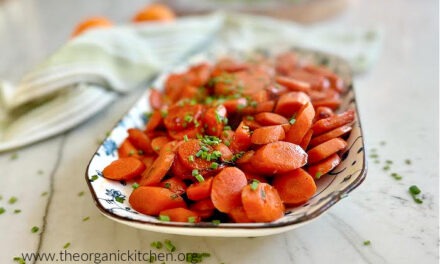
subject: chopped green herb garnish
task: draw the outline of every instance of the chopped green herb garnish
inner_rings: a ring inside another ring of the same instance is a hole
[[[164,242],[165,246],[168,251],[173,252],[176,250],[176,247],[172,244],[170,240],[165,240]]]
[[[124,198],[121,196],[117,196],[113,199],[116,199],[114,200],[120,203],[123,203],[125,199],[126,198]]]
[[[48,192],[45,192],[41,193],[41,196],[45,196],[49,193]]]
[[[157,249],[161,249],[163,246],[162,242],[158,241],[155,241],[151,243],[150,246],[155,248]]]
[[[196,153],[196,157],[200,157],[203,153],[203,152],[204,151],[200,150]]]
[[[170,217],[166,215],[159,215],[159,219],[160,221],[164,221],[169,222],[170,221]]]
[[[315,175],[316,180],[317,179],[320,179],[321,175],[322,177],[322,172],[317,172]]]
[[[39,231],[39,227],[35,226],[34,225],[31,229],[32,234],[33,233],[37,233]]]
[[[386,162],[385,160],[386,164],[390,164],[394,163],[390,160],[386,160]]]
[[[243,124],[242,129],[246,130],[250,130],[249,126],[244,125]]]
[[[410,159],[406,159],[405,162],[408,166],[409,165],[412,163]]]
[[[415,202],[419,204],[423,203],[423,201],[419,198],[416,196],[418,195],[422,192],[421,191],[416,185],[413,185],[409,187],[409,192]]]
[[[254,119],[254,117],[252,116],[246,116],[246,120],[253,121]]]
[[[188,159],[190,162],[194,162],[194,156],[192,155],[191,154],[188,158]]]
[[[134,151],[133,149],[129,151],[128,156],[134,156],[132,155],[136,154],[135,149]]]
[[[132,188],[135,189],[137,189],[140,185],[136,182],[132,184]]]
[[[81,220],[84,222],[89,220],[91,218],[88,216],[86,217],[85,217]]]
[[[13,261],[18,263],[21,264],[26,264],[25,260],[23,258],[19,257],[15,257],[14,256]]]
[[[199,171],[197,169],[193,169],[192,172],[192,176],[195,176],[199,174]]]
[[[189,216],[191,217],[188,217],[188,222],[191,223],[195,223],[196,219],[197,218],[193,216]]]
[[[368,156],[371,158],[378,158],[379,157],[378,154],[374,153],[373,153]]]
[[[391,173],[391,175],[394,179],[399,180],[403,179],[402,178],[402,176],[397,173]]]
[[[173,200],[174,200],[178,198],[179,197],[178,194],[174,193],[169,197]]]
[[[216,169],[218,168],[219,164],[216,162],[212,162],[210,168],[215,170]]]
[[[231,126],[224,126],[223,130],[225,131],[232,130]]]
[[[383,168],[384,171],[388,171],[390,168],[390,166],[389,165],[385,165]]]
[[[289,122],[292,126],[296,121],[295,117],[292,117],[289,121]]]
[[[0,215],[4,213],[6,210],[2,207],[0,207]]]
[[[9,204],[13,204],[17,202],[18,199],[17,198],[13,196],[14,197],[10,197],[10,199],[8,201]]]
[[[158,146],[154,146],[153,150],[154,148],[154,151],[159,151],[160,149],[160,147]]]
[[[255,190],[254,191],[258,188],[259,182],[258,180],[254,179],[253,179],[251,184],[250,185],[251,190]]]
[[[71,244],[72,243],[68,242],[62,247],[65,249],[69,248]]]
[[[97,175],[92,175],[94,176],[91,176],[90,182],[93,182],[99,178]]]
[[[80,197],[84,195],[84,191],[82,191],[78,193],[78,197],[79,195]]]
[[[188,142],[189,140],[187,135],[184,135],[183,138],[185,142]]]
[[[218,225],[222,222],[219,220],[212,220],[212,224],[217,225]]]
[[[163,118],[167,117],[168,113],[167,111],[163,110],[161,110],[160,113],[162,117]]]
[[[371,241],[369,240],[365,240],[363,243],[363,245],[367,246],[370,245],[371,245]]]
[[[16,160],[18,157],[18,153],[14,153],[10,156],[10,160]]]
[[[192,122],[193,118],[190,114],[186,113],[188,114],[185,114],[184,119],[184,121],[189,122],[187,123]]]
[[[12,212],[15,214],[17,214],[21,213],[21,210],[20,209],[16,209]]]
[[[204,179],[202,175],[199,174],[194,177],[196,178],[198,182],[204,182]]]

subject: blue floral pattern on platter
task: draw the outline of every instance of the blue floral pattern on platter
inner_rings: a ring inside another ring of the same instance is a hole
[[[164,223],[153,217],[141,214],[132,209],[127,200],[132,190],[131,183],[112,181],[102,178],[102,169],[117,158],[117,148],[127,136],[127,129],[134,127],[140,128],[145,126],[148,119],[147,113],[151,112],[148,98],[151,91],[147,91],[122,119],[118,122],[109,135],[98,149],[92,158],[87,169],[86,178],[93,196],[98,207],[105,215],[120,222],[142,228],[153,230],[157,227],[164,228],[168,227],[185,229],[206,228],[198,231],[199,235],[212,235],[206,227],[220,229],[224,231],[228,229],[241,228],[251,230],[259,230],[289,226],[293,228],[319,216],[360,184],[366,176],[366,167],[363,138],[360,123],[357,119],[347,141],[349,147],[342,157],[342,162],[333,171],[322,177],[317,183],[318,188],[316,194],[304,205],[293,208],[288,208],[283,218],[271,223],[250,223],[242,224],[228,223],[217,225],[206,223],[193,224],[189,223]],[[343,97],[343,102],[341,106],[343,110],[351,108],[356,110],[356,101],[352,86],[351,73],[347,63],[338,57],[305,49],[291,48],[296,51],[300,58],[320,64],[324,64],[339,74],[350,87],[348,91]],[[212,61],[223,54],[242,57],[248,57],[255,53],[264,54],[275,54],[286,49],[274,50],[261,49],[243,53],[242,51],[229,51],[221,53],[201,54],[190,59],[188,64],[183,65],[173,70],[173,72],[181,72],[190,65],[203,61]],[[168,74],[166,73],[157,78],[153,87],[161,87]],[[190,234],[176,230],[168,231],[160,230],[165,232]],[[215,234],[221,236],[221,232]]]

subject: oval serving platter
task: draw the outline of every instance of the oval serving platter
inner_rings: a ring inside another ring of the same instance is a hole
[[[342,162],[332,171],[317,181],[317,192],[308,202],[298,207],[287,208],[285,216],[273,222],[267,223],[226,223],[214,224],[209,222],[193,223],[163,222],[154,217],[141,214],[132,209],[127,199],[132,191],[131,183],[113,181],[105,179],[102,175],[102,169],[118,157],[117,148],[127,136],[127,128],[144,128],[147,121],[147,113],[151,111],[149,104],[149,88],[125,116],[123,116],[93,155],[86,170],[85,177],[95,203],[99,210],[107,217],[117,222],[141,229],[165,233],[199,236],[248,237],[271,235],[296,228],[315,219],[361,184],[366,176],[367,169],[365,159],[363,136],[353,88],[351,71],[347,63],[339,57],[321,52],[300,48],[288,48],[296,53],[300,59],[327,66],[343,78],[348,87],[347,92],[342,96],[343,101],[340,110],[355,109],[356,113],[356,119],[351,132],[347,140],[348,146],[342,157]],[[189,59],[187,63],[164,73],[155,80],[152,86],[161,89],[165,79],[172,72],[181,72],[191,65],[205,61],[212,62],[226,54],[235,57],[247,58],[258,53],[271,56],[288,49],[277,48],[277,50],[261,49],[255,49],[249,52],[233,51],[200,54]]]

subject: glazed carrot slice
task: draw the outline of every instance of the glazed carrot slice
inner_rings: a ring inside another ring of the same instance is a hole
[[[249,219],[245,211],[243,206],[239,206],[234,208],[228,214],[231,219],[236,223],[249,223],[254,222],[250,219]]]
[[[214,108],[209,108],[205,113],[205,114],[203,118],[203,122],[205,126],[205,130],[206,134],[219,137],[220,135],[223,130],[224,124],[228,122],[227,121],[226,114],[227,114],[226,109],[223,105],[220,105]]]
[[[164,104],[164,99],[162,93],[161,93],[157,90],[153,88],[150,93],[149,100],[151,107],[155,110],[160,110]]]
[[[150,168],[142,173],[142,177],[140,183],[138,184],[145,186],[150,186],[158,184],[165,176],[170,169],[174,161],[175,155],[174,153],[170,152],[167,153],[159,155],[157,159],[155,160]]]
[[[344,88],[345,88],[344,81],[337,75],[325,67],[313,65],[307,65],[303,67],[304,70],[311,73],[323,76],[329,80],[331,88],[334,89],[339,92],[343,92]]]
[[[347,147],[347,143],[343,140],[339,138],[334,138],[330,140],[320,144],[311,149],[307,152],[308,156],[308,163],[311,164],[316,163],[328,157],[337,152],[346,148]]]
[[[296,144],[300,144],[312,125],[315,114],[315,112],[312,104],[308,102],[300,111],[296,117],[291,123],[293,123],[290,128],[287,134],[286,135],[286,141]]]
[[[226,108],[228,114],[229,113],[235,113],[244,108],[247,104],[247,99],[245,98],[236,98],[234,99],[230,99],[226,100],[222,103],[225,108]]]
[[[188,199],[196,201],[205,199],[209,197],[210,197],[212,185],[213,178],[211,177],[207,179],[206,179],[202,182],[197,182],[192,184],[188,186],[187,191],[186,189]]]
[[[341,99],[337,98],[332,99],[331,97],[330,99],[316,100],[312,101],[314,106],[317,107],[327,107],[333,110],[337,110],[340,106],[342,102]]]
[[[207,160],[200,157],[199,152],[202,148],[202,144],[200,140],[195,139],[191,139],[186,142],[183,142],[179,147],[177,151],[180,162],[186,167],[190,169],[204,170],[210,168],[212,162]],[[212,152],[212,146],[204,146],[207,150],[208,154]]]
[[[177,104],[169,108],[167,115],[164,120],[165,127],[169,130],[174,130],[179,131],[190,128],[200,125],[200,120],[202,113],[203,109],[202,105],[198,104],[192,105],[191,104],[181,105]]]
[[[287,204],[299,205],[305,202],[311,198],[315,193],[317,188],[312,176],[308,174],[305,170],[299,168],[295,170],[284,174],[277,175],[273,181],[273,186],[278,192],[282,201]]]
[[[122,142],[118,149],[118,154],[119,158],[129,157],[133,157],[138,158],[141,156],[138,153],[138,151],[128,139],[127,139]]]
[[[241,164],[250,162],[251,160],[251,159],[255,153],[255,151],[254,150],[250,150],[246,152],[236,161],[237,164]]]
[[[151,4],[142,9],[133,17],[132,21],[137,23],[138,22],[159,21],[173,21],[175,18],[175,14],[168,6],[161,4],[154,3],[156,4]]]
[[[309,145],[312,138],[313,132],[313,130],[309,129],[305,136],[303,138],[300,144],[300,147],[304,150],[306,150]]]
[[[280,197],[276,189],[270,185],[266,183],[258,183],[255,189],[250,185],[246,185],[243,189],[241,194],[242,204],[248,218],[253,221],[258,222],[271,222],[276,220],[280,218],[284,215],[284,206]]]
[[[335,168],[341,161],[340,157],[336,154],[333,154],[324,160],[320,161],[320,162],[313,165],[309,166],[307,170],[310,175],[315,179],[319,179],[320,178]]]
[[[220,160],[223,162],[225,162],[229,161],[233,158],[233,154],[231,150],[224,144],[222,143],[218,143],[214,148],[215,150],[220,151],[221,155]]]
[[[200,217],[196,212],[189,210],[185,208],[179,207],[180,208],[175,208],[164,210],[159,213],[159,216],[168,216],[170,220],[170,221],[177,222],[187,222],[196,223],[200,222],[201,218]]]
[[[259,128],[254,130],[252,135],[251,138],[251,142],[254,144],[263,145],[261,144],[266,144],[282,140],[285,138],[285,133],[283,128],[279,125],[275,126],[267,126]]]
[[[160,111],[159,110],[155,110],[150,117],[147,124],[146,123],[146,127],[145,131],[148,132],[153,131],[163,123],[163,119]]]
[[[313,147],[330,140],[331,139],[335,138],[340,137],[348,133],[352,130],[352,127],[349,125],[345,125],[340,127],[339,127],[320,135],[312,138],[310,142],[310,147]]]
[[[276,113],[285,117],[290,118],[296,113],[305,105],[310,102],[310,100],[308,96],[304,93],[300,92],[290,92],[285,94],[280,97],[275,108],[275,113]]]
[[[307,93],[307,92],[311,90],[311,86],[309,83],[293,78],[282,76],[277,76],[275,79],[275,81],[279,84],[284,86],[290,90],[292,91],[303,92]]]
[[[192,170],[183,165],[179,157],[175,158],[175,159],[171,168],[172,175],[173,175],[183,180],[194,180],[194,178],[192,175]]]
[[[164,85],[165,95],[168,100],[172,103],[176,102],[180,97],[183,90],[188,84],[188,82],[185,74],[170,74],[166,80]]]
[[[245,116],[242,121],[244,125],[244,126],[249,127],[250,130],[254,130],[258,128],[259,128],[263,127],[256,121],[252,119],[248,119],[249,117],[252,118],[252,116],[248,116],[250,115],[246,116]]]
[[[325,90],[329,88],[330,88],[330,82],[325,77],[318,75],[310,73],[301,69],[300,70],[296,70],[289,74],[290,75],[288,76],[296,79],[310,84],[312,90]]]
[[[243,122],[241,122],[235,131],[234,137],[232,142],[230,148],[233,152],[237,152],[245,150],[251,145],[251,141],[250,128],[246,126],[245,126]]]
[[[153,150],[151,146],[151,141],[150,139],[145,133],[138,129],[128,129],[128,138],[131,143],[138,149],[143,151],[146,154],[152,154]]]
[[[255,115],[255,120],[260,124],[264,126],[276,125],[280,125],[285,124],[289,122],[288,119],[281,115],[269,112],[262,112],[264,113],[259,113]]]
[[[154,161],[157,157],[156,155],[148,155],[146,156],[142,155],[141,157],[140,155],[138,159],[144,163],[145,167],[147,168],[145,169],[149,169],[152,165]]]
[[[328,118],[322,119],[318,121],[313,124],[312,129],[314,131],[314,135],[317,136],[324,133],[334,129],[350,123],[354,121],[355,115],[353,108],[342,113]]]
[[[158,185],[161,187],[171,190],[172,192],[177,194],[179,195],[184,194],[187,188],[186,184],[179,178],[177,177],[173,177],[163,181]]]
[[[165,188],[159,187],[145,186],[141,186],[135,189],[134,189],[129,198],[129,202],[133,209],[141,213],[149,215],[158,215],[161,211],[169,209],[181,207],[186,208],[186,204],[182,197],[176,194]]]
[[[154,138],[151,142],[151,148],[158,154],[159,154],[161,150],[170,140],[169,138],[164,136]]]
[[[271,174],[282,173],[290,171],[296,169],[305,165],[307,161],[307,155],[301,147],[295,144],[288,142],[279,141],[265,145],[257,150],[251,159],[251,163],[255,169],[261,173],[271,175]]]
[[[139,160],[135,158],[131,157],[121,158],[114,161],[104,168],[102,172],[104,177],[108,179],[115,180],[130,180],[142,174],[145,169],[145,165]]]
[[[184,141],[180,141],[174,140],[168,142],[160,148],[159,156],[167,153],[176,153],[177,151],[177,150],[183,142]]]
[[[113,25],[111,21],[104,17],[92,17],[85,20],[78,24],[72,34],[72,37],[75,37],[81,34],[90,29],[95,28],[107,28],[112,26]]]
[[[216,209],[220,211],[226,213],[230,212],[233,208],[241,205],[241,192],[243,188],[247,185],[247,181],[244,173],[240,169],[233,167],[227,167],[214,177],[212,185],[211,199]]]
[[[276,72],[282,75],[289,75],[295,70],[297,63],[298,59],[296,54],[292,52],[286,52],[279,55],[275,58],[275,66]]]
[[[259,172],[253,167],[252,163],[251,165],[251,160],[255,152],[254,150],[250,150],[246,152],[236,161],[237,167],[239,167],[243,172],[248,173],[250,173],[255,174]]]
[[[266,178],[263,176],[256,174],[245,171],[244,172],[247,179],[248,183],[250,183],[254,180],[256,180],[263,183],[267,183],[268,182]]]
[[[315,118],[318,120],[330,117],[334,115],[334,113],[332,109],[328,107],[322,106],[316,108],[316,113]]]
[[[198,214],[201,218],[205,219],[210,217],[213,215],[215,208],[210,198],[208,198],[203,200],[197,201],[191,205],[190,204],[190,209],[194,212]]]
[[[169,130],[168,132],[168,136],[176,140],[184,140],[185,138],[192,139],[197,138],[197,136],[203,134],[202,131],[202,126],[197,126],[199,127],[194,127],[179,131]]]
[[[197,87],[201,87],[205,85],[208,81],[210,77],[211,71],[211,67],[209,64],[205,63],[201,63],[190,67],[186,75],[188,81],[192,86]]]

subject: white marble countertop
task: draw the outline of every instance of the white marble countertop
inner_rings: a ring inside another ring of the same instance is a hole
[[[353,0],[346,12],[328,22],[335,25],[358,26],[380,26],[386,33],[382,57],[371,71],[355,78],[355,87],[368,150],[376,148],[380,161],[379,165],[369,158],[369,170],[365,182],[349,196],[316,220],[302,227],[283,234],[258,238],[206,238],[179,236],[137,230],[109,220],[101,215],[93,203],[84,178],[85,168],[98,142],[143,91],[138,91],[121,99],[112,107],[71,131],[28,147],[0,155],[0,207],[7,209],[0,217],[0,263],[13,263],[12,258],[23,253],[42,252],[59,252],[68,241],[70,253],[113,252],[128,250],[151,250],[150,243],[157,240],[171,239],[179,252],[208,252],[212,255],[202,263],[434,263],[438,263],[439,250],[438,221],[439,198],[438,151],[438,72],[438,1],[382,0],[369,1]],[[87,15],[101,14],[111,17],[118,22],[127,21],[136,9],[144,5],[146,1],[95,1],[11,0],[0,3],[0,78],[16,80],[29,68],[59,47],[69,36],[71,28],[81,18]],[[408,187],[415,184],[422,190],[423,204],[416,204],[408,194]],[[398,182],[389,175],[395,171],[404,177]],[[391,170],[384,171],[385,160],[392,160]],[[7,203],[11,196],[19,198],[14,204]],[[30,232],[33,226],[40,227],[37,233]],[[364,245],[365,240],[371,240],[371,245]],[[20,213],[14,214],[14,209],[21,209]],[[37,261],[37,263],[53,263],[50,261]],[[405,163],[406,158],[412,161],[410,165]]]

